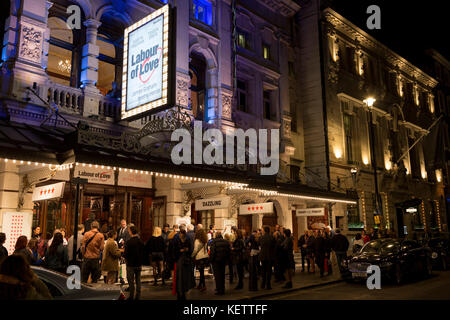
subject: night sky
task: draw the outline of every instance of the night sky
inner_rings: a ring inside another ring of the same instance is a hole
[[[427,48],[435,48],[450,61],[450,9],[447,9],[445,5],[449,1],[437,0],[417,1],[395,0],[335,0],[331,3],[335,10],[394,51],[413,63],[419,63],[422,57],[421,55]],[[381,30],[369,30],[366,25],[366,21],[369,16],[366,12],[368,6],[373,4],[379,6],[381,10]]]

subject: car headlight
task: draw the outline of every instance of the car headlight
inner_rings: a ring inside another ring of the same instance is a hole
[[[438,253],[436,252],[432,252],[432,256],[431,254],[432,259],[437,259],[438,257]]]

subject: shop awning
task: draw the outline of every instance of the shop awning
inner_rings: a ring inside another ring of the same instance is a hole
[[[275,177],[262,176],[249,170],[240,170],[235,167],[186,164],[178,165],[173,164],[165,151],[166,157],[162,157],[165,149],[165,145],[156,145],[158,150],[148,149],[143,150],[141,144],[136,148],[135,133],[127,134],[110,135],[102,133],[99,129],[80,126],[76,129],[69,128],[65,129],[49,127],[41,127],[9,122],[1,120],[0,125],[0,157],[13,160],[65,166],[66,169],[76,164],[82,164],[114,167],[139,172],[153,173],[175,178],[179,176],[202,179],[201,181],[218,183],[225,182],[239,186],[245,186],[248,190],[282,196],[329,202],[357,203],[357,196],[313,188],[305,185],[281,183],[276,181]]]

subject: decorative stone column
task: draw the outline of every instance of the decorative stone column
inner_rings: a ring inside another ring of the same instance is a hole
[[[88,19],[83,23],[86,27],[86,43],[82,49],[81,79],[82,87],[84,94],[84,101],[83,116],[98,115],[99,109],[100,92],[95,85],[98,80],[98,64],[99,46],[96,44],[98,28],[102,23],[95,19]]]
[[[49,80],[45,70],[47,62],[45,42],[45,38],[48,33],[47,23],[48,11],[52,3],[44,0],[23,0],[12,2],[11,7],[10,16],[5,20],[4,46],[2,50],[2,56],[6,61],[0,74],[1,89],[2,93],[15,96],[17,99],[24,100],[30,98],[31,102],[42,105],[38,99],[30,95],[26,88],[31,87],[36,83],[36,91],[42,95],[44,84]]]

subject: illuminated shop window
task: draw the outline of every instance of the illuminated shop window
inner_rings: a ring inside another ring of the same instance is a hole
[[[209,1],[205,0],[193,0],[193,15],[195,19],[204,23],[208,25],[212,25],[212,5]]]
[[[364,223],[361,221],[358,209],[359,208],[355,205],[347,205],[348,230],[360,230],[364,228]]]

